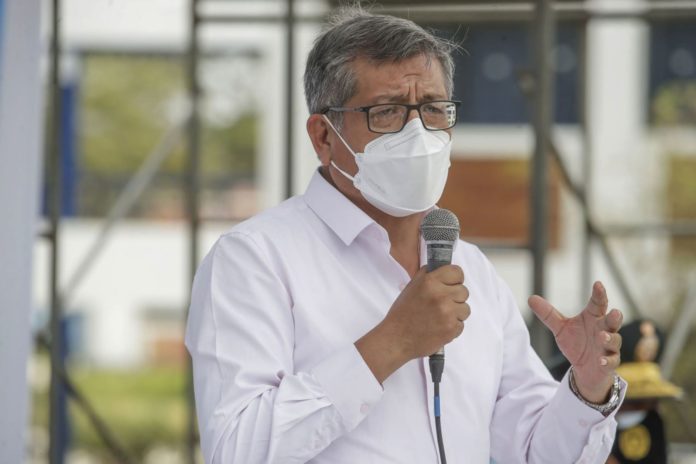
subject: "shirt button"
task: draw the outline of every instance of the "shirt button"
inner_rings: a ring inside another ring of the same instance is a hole
[[[363,414],[367,414],[369,410],[369,405],[367,404],[362,404],[360,408],[360,412]]]

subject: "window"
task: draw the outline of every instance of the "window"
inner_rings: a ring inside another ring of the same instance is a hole
[[[458,27],[453,25],[434,27],[442,37],[459,39],[465,35],[464,52],[455,54],[456,67],[454,97],[463,102],[459,112],[459,122],[466,123],[499,124],[521,124],[531,121],[530,108],[519,85],[519,76],[533,71],[533,35],[528,25],[519,23],[490,23]],[[564,22],[559,24],[556,33],[556,44],[553,50],[556,74],[555,105],[556,123],[577,123],[579,119],[579,46],[582,35],[581,24]]]
[[[656,125],[688,125],[693,126],[696,122],[696,21],[664,21],[651,24],[650,53],[650,81],[649,85],[650,109],[650,121]]]

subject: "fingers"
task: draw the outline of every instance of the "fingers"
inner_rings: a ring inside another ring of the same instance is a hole
[[[434,278],[447,285],[459,285],[463,284],[464,280],[464,275],[463,271],[461,267],[457,265],[445,265],[435,270],[430,273]]]
[[[464,331],[465,327],[465,320],[470,313],[469,306],[465,304],[460,306],[466,306],[466,313],[462,315],[458,313],[453,321],[450,322],[450,331],[451,335],[449,339],[450,342],[455,339],[459,337]]]
[[[471,314],[470,306],[466,302],[469,297],[469,290],[463,285],[464,274],[460,266],[453,265],[445,265],[428,273],[427,267],[420,268],[408,284],[403,288],[390,309],[383,322],[389,331],[397,333],[408,359],[433,353],[436,349],[450,342],[464,332],[464,322]]]
[[[444,343],[448,343],[458,337],[463,333],[465,326],[465,321],[471,313],[470,306],[466,303],[456,304],[452,303],[449,307],[441,309],[438,319],[440,320],[441,328],[447,337]]]
[[[620,363],[620,353],[615,353],[601,357],[600,356],[599,362],[601,370],[606,373],[610,373],[614,371],[618,367]]]
[[[597,317],[601,316],[605,314],[607,310],[608,301],[605,289],[601,282],[598,281],[593,284],[592,290],[592,294],[586,308],[592,315]]]
[[[426,265],[423,266],[422,265],[413,277],[412,280],[414,280],[418,277],[420,277],[428,273],[428,270]]]
[[[528,303],[530,307],[537,317],[543,322],[546,327],[550,329],[555,336],[559,333],[565,320],[565,317],[545,299],[537,295],[534,295],[529,298]]]
[[[602,347],[604,352],[602,356],[599,357],[598,362],[601,370],[608,373],[616,369],[620,363],[620,351],[622,344],[622,337],[620,334],[603,330],[597,333],[598,340],[597,341],[598,345]],[[612,310],[611,314],[615,312],[619,314],[621,313],[617,310]]]
[[[458,337],[464,331],[464,322],[471,314],[471,309],[469,305],[466,301],[468,299],[469,295],[468,289],[462,285],[458,285],[455,287],[449,287],[448,296],[449,302],[443,309],[443,315],[448,321],[452,335],[451,340]]]
[[[623,320],[623,315],[621,311],[617,309],[612,309],[606,316],[597,321],[598,328],[605,331],[610,332],[618,332],[622,324]]]
[[[609,331],[615,332],[619,330],[622,324],[623,320],[623,315],[621,311],[617,309],[612,309],[605,319],[607,327]]]
[[[470,305],[466,302],[469,296],[469,291],[464,285],[459,285],[452,288],[448,293],[447,298],[450,302],[447,306],[450,315],[453,315],[457,321],[463,322],[470,316],[471,312]]]
[[[464,303],[468,300],[469,296],[469,291],[467,287],[463,285],[459,285],[454,288],[452,294],[452,299],[457,303]]]
[[[465,322],[460,320],[455,323],[454,334],[455,335],[451,338],[454,339],[458,337],[463,333],[465,326]]]
[[[466,320],[470,316],[471,312],[470,306],[466,303],[456,305],[455,313],[457,320],[462,322]]]
[[[622,338],[620,334],[601,331],[598,335],[599,338],[598,343],[603,347],[606,352],[611,354],[619,352],[622,344]]]

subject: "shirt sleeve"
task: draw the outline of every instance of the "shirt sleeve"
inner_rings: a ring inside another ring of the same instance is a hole
[[[616,431],[615,411],[607,417],[581,402],[570,390],[567,374],[560,383],[553,380],[550,374],[531,346],[528,330],[507,285],[497,276],[500,308],[503,315],[504,343],[503,364],[498,394],[491,425],[491,455],[496,463],[529,463],[533,464],[562,463],[603,464],[609,456]],[[625,394],[626,386],[622,380],[621,402]]]
[[[202,450],[206,463],[304,463],[318,454],[334,440],[357,426],[381,397],[383,390],[353,344],[338,349],[307,372],[295,372],[293,364],[294,332],[291,295],[264,252],[249,235],[233,232],[222,237],[201,264],[194,281],[186,333],[186,345],[192,358],[195,394]]]
[[[562,437],[578,437],[578,440],[564,440],[569,444],[565,456],[580,456],[571,461],[578,464],[601,464],[605,463],[611,451],[615,436],[616,426],[615,416],[618,406],[606,417],[596,410],[589,407],[580,401],[571,390],[569,384],[569,370],[561,381],[558,389],[547,408],[539,423],[538,430],[535,434],[535,446],[530,449],[530,461],[539,463],[550,462],[548,457],[544,453],[549,446],[550,440],[558,440]],[[620,388],[622,403],[626,390],[626,384],[622,378]],[[551,431],[555,434],[546,438],[541,438]],[[538,432],[540,441],[536,442]]]

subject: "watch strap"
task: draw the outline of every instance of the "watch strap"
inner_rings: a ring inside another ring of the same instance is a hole
[[[611,392],[608,401],[602,404],[593,403],[585,399],[580,393],[575,382],[573,370],[571,366],[569,377],[569,386],[574,395],[583,403],[589,407],[598,411],[606,417],[614,411],[619,404],[620,394],[620,378],[615,372],[614,375]]]

